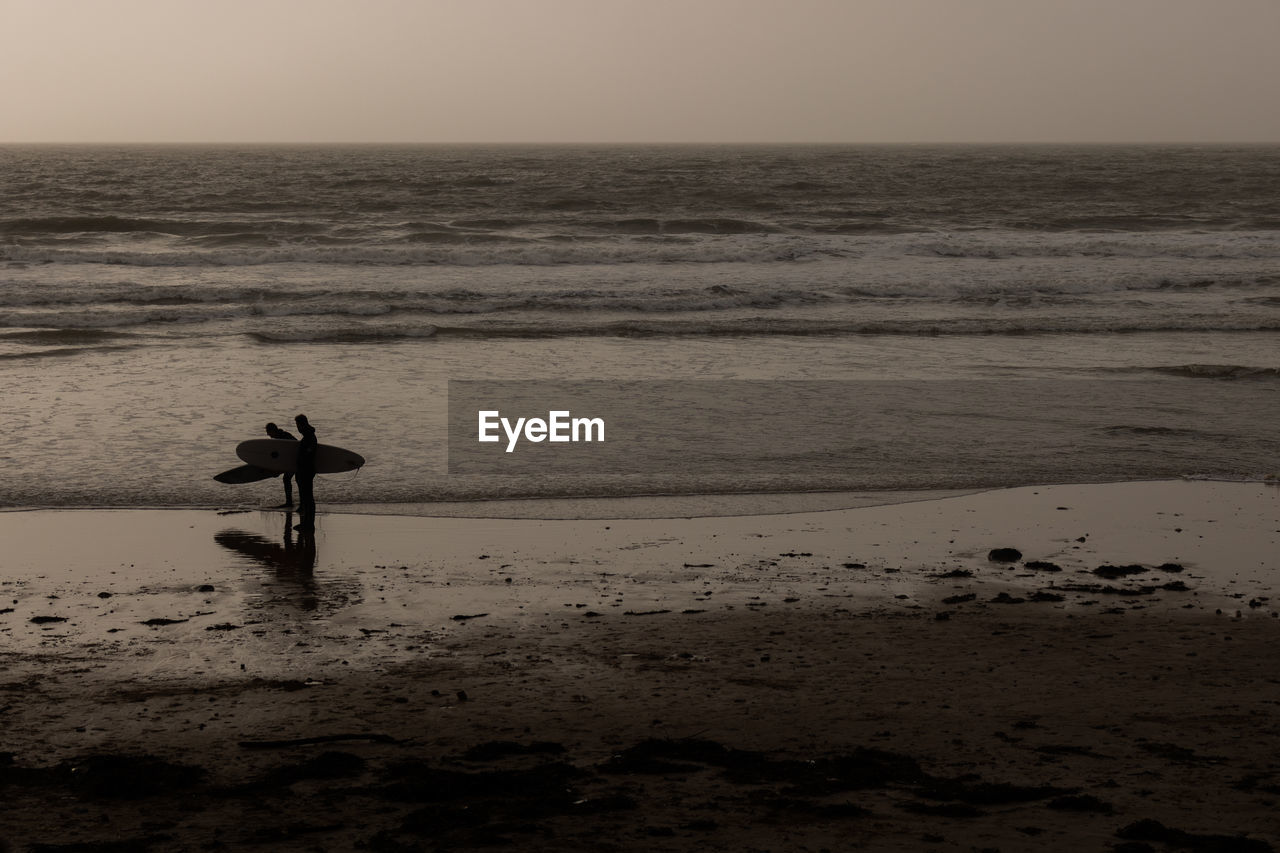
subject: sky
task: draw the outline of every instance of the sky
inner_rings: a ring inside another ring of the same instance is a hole
[[[791,143],[1008,142],[1280,142],[1280,0],[217,0],[0,0],[0,142]]]

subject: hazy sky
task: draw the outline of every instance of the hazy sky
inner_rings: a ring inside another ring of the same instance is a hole
[[[1280,0],[0,0],[0,141],[601,142],[1280,141]]]

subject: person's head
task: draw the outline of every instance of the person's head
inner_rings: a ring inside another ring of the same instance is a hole
[[[274,437],[281,432],[277,424],[273,423],[267,423],[265,428],[266,432],[269,436]]]
[[[300,430],[310,429],[310,425],[306,416],[302,414],[300,414],[295,417],[295,423]]]

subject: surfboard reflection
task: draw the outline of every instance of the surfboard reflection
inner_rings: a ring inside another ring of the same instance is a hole
[[[292,513],[286,513],[282,540],[278,543],[256,534],[232,528],[217,532],[214,537],[218,544],[270,570],[281,584],[284,601],[276,600],[281,603],[289,603],[305,611],[315,611],[320,605],[320,590],[313,574],[317,561],[317,551],[314,534],[310,532],[298,532],[295,537]]]

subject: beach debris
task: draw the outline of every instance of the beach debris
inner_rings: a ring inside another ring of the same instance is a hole
[[[313,757],[300,763],[272,769],[262,780],[265,785],[284,787],[307,779],[334,779],[354,777],[363,773],[366,767],[366,760],[349,752],[327,751],[317,756]]]
[[[1070,584],[1054,587],[1059,591],[1084,593],[1089,594],[1103,594],[1135,597],[1152,595],[1160,590],[1181,592],[1191,590],[1181,581],[1173,581],[1160,586],[1118,587],[1109,585],[1087,584]]]
[[[864,569],[867,567],[865,564],[857,562],[847,562],[842,564],[842,567],[850,569]]]
[[[486,617],[490,614],[487,613],[482,613],[478,614],[467,615],[461,614],[451,617],[452,621],[460,622],[475,619]]]
[[[1258,784],[1276,777],[1273,773],[1264,772],[1247,774],[1229,787],[1244,792],[1259,791],[1272,794],[1280,794],[1280,784],[1264,785]]]
[[[97,598],[104,599],[111,598],[113,595],[113,593],[105,591],[97,594]]]
[[[1018,549],[1009,547],[1002,547],[990,550],[987,557],[989,561],[996,562],[1015,562],[1021,560],[1023,555]]]
[[[190,621],[186,618],[180,619],[173,619],[158,617],[140,622],[139,624],[155,627],[183,623]]]
[[[1130,575],[1144,573],[1148,571],[1147,567],[1135,564],[1125,566],[1103,565],[1093,570],[1093,574],[1108,579],[1115,579]]]
[[[662,609],[661,610],[641,611],[625,611],[624,616],[646,616],[667,614],[671,612],[670,610]]]
[[[323,685],[324,681],[317,681],[309,678],[305,680],[293,679],[266,679],[258,677],[254,677],[247,682],[247,686],[256,689],[277,689],[292,692],[303,690],[309,687]],[[241,669],[246,668],[241,663]]]
[[[1032,748],[1035,752],[1047,755],[1075,755],[1101,759],[1109,759],[1109,756],[1097,752],[1090,746],[1067,744],[1047,744]],[[1098,635],[1110,637],[1114,635]]]
[[[923,815],[950,818],[974,818],[984,816],[986,813],[970,805],[954,803],[941,804],[908,802],[900,805],[904,810]]]
[[[1069,795],[1054,799],[1046,804],[1046,808],[1063,811],[1091,812],[1105,814],[1114,814],[1114,808],[1111,804],[1091,795]]]
[[[781,553],[777,556],[784,557],[810,557],[814,555],[810,552],[797,552],[793,551],[791,552]]]
[[[1266,841],[1248,838],[1243,835],[1196,834],[1166,826],[1159,821],[1152,819],[1144,819],[1121,828],[1114,833],[1118,838],[1135,841],[1149,841],[1163,843],[1171,847],[1198,850],[1232,851],[1230,853],[1273,853],[1274,848]]]
[[[114,799],[139,799],[194,786],[204,778],[206,771],[203,767],[171,763],[149,755],[136,756],[111,754],[95,754],[65,762],[54,768],[54,772],[68,777],[72,788],[82,795]]]
[[[400,741],[386,734],[372,733],[342,733],[291,739],[278,740],[242,741],[238,742],[238,746],[245,749],[269,749],[305,746],[346,741],[367,741],[379,743],[399,744]]]
[[[29,621],[34,624],[45,624],[65,622],[67,621],[67,617],[49,616],[34,616]]]
[[[708,563],[684,563],[682,568],[707,568],[714,567],[714,564]]]
[[[537,741],[527,744],[510,741],[490,741],[471,747],[460,756],[467,761],[487,762],[518,755],[558,755],[566,752],[565,747],[560,743],[545,741]]]
[[[1225,760],[1218,756],[1207,756],[1199,755],[1192,750],[1172,743],[1156,742],[1145,742],[1136,744],[1138,748],[1153,755],[1183,764],[1195,764],[1199,763],[1218,764]]]
[[[216,591],[214,586],[210,584],[203,584],[198,587],[196,591],[207,593]]]
[[[950,579],[969,578],[973,577],[973,572],[965,569],[954,569],[936,576],[940,579]]]
[[[1170,573],[1179,573],[1185,569],[1181,564],[1173,563],[1163,563],[1155,570]]]
[[[226,631],[237,630],[244,626],[237,625],[230,623],[221,623],[215,625],[209,626],[204,629],[207,631]]]
[[[1076,794],[1078,789],[1065,789],[1048,785],[1026,785],[972,781],[965,779],[943,779],[933,778],[915,792],[920,798],[941,801],[955,801],[976,805],[1001,805],[1034,801]]]
[[[449,849],[502,846],[510,847],[512,843],[506,833],[536,831],[534,820],[561,815],[636,808],[636,801],[628,797],[613,802],[607,797],[586,798],[574,788],[574,781],[589,774],[564,762],[551,762],[524,769],[488,769],[476,772],[438,768],[416,761],[398,764],[389,769],[390,783],[370,792],[390,801],[425,804],[421,808],[406,815],[400,826],[400,832],[429,836],[435,846],[444,835],[450,837]]]

